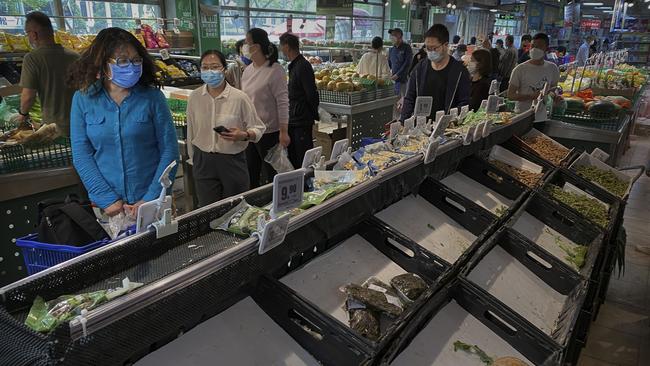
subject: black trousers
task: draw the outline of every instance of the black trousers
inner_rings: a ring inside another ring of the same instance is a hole
[[[249,190],[249,176],[245,153],[241,152],[235,155],[216,153],[208,153],[201,150],[195,146],[192,146],[194,152],[193,159],[193,168],[194,182],[199,208],[218,201],[224,198],[234,196]]]
[[[269,134],[264,134],[258,143],[250,143],[246,151],[246,159],[248,164],[248,168],[250,183],[250,189],[256,188],[267,183],[271,182],[276,173],[270,164],[266,163],[264,159],[270,149],[279,143],[279,131],[268,133]]]
[[[313,148],[313,136],[312,132],[313,128],[313,123],[308,125],[300,126],[289,126],[288,131],[291,141],[287,149],[289,160],[296,169],[302,166],[303,159],[306,151]]]

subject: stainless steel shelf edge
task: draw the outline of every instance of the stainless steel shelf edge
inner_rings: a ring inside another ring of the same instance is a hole
[[[619,139],[621,129],[618,131],[611,131],[579,126],[554,120],[550,120],[546,122],[546,129],[545,133],[550,137],[559,137],[569,139],[582,140],[586,140],[594,142],[609,143],[616,143]],[[627,122],[623,124],[623,128],[624,128]]]
[[[389,105],[393,105],[399,98],[398,96],[394,96],[386,98],[380,99],[364,103],[353,105],[347,105],[332,103],[321,102],[319,105],[321,106],[330,113],[348,115],[361,113]]]

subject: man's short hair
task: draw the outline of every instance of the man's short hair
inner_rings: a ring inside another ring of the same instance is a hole
[[[425,38],[435,38],[442,44],[449,43],[449,32],[446,26],[442,24],[435,24],[429,28],[425,34]]]
[[[53,27],[50,18],[45,14],[41,12],[37,11],[33,11],[26,15],[25,25],[32,24],[36,25],[43,31],[47,32],[51,34],[53,33]]]
[[[495,43],[503,45],[504,43],[502,39],[499,39],[495,41],[497,42]]]
[[[544,33],[537,33],[533,38],[533,40],[540,40],[540,39],[544,41],[547,47],[549,47],[548,46],[550,42],[548,35]]]
[[[512,44],[514,44],[514,36],[510,35],[509,35],[507,36],[506,37],[506,42]]]
[[[403,36],[403,32],[402,29],[398,28],[393,28],[395,29],[389,29],[388,33],[391,35],[393,35],[393,32],[396,35]]]
[[[299,40],[298,36],[288,32],[282,34],[279,39],[281,45],[285,45],[286,44],[289,48],[290,50],[299,51]]]
[[[530,34],[524,34],[521,38],[521,42],[527,41],[532,42],[532,38],[533,39]]]
[[[378,37],[374,37],[371,42],[371,47],[374,49],[381,49],[383,46],[383,40],[382,38],[377,36]]]

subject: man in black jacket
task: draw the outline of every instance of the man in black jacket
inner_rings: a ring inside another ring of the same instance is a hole
[[[289,95],[289,128],[288,132],[291,140],[288,150],[289,159],[295,168],[301,167],[305,152],[313,147],[312,129],[315,120],[319,120],[318,111],[319,97],[311,64],[300,54],[298,37],[289,33],[284,33],[280,38],[280,47],[285,56],[291,61],[288,67],[289,73],[288,91]]]
[[[471,83],[469,73],[463,64],[450,56],[448,50],[449,33],[445,25],[435,23],[425,34],[425,43],[427,58],[422,60],[415,68],[410,76],[401,116],[402,121],[412,116],[417,96],[433,96],[433,103],[430,118],[434,118],[437,111],[444,110],[447,114],[451,108],[468,105],[470,100]]]

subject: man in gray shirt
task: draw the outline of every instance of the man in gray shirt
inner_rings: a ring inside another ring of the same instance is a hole
[[[516,67],[517,63],[517,50],[514,46],[514,38],[511,34],[506,37],[506,47],[504,50],[504,54],[501,56],[499,66],[499,72],[502,78],[501,85],[501,91],[507,90],[512,71]]]
[[[22,88],[20,110],[20,118],[23,122],[27,117],[38,96],[41,102],[43,123],[55,123],[60,134],[69,136],[69,122],[72,98],[74,91],[66,86],[65,82],[69,66],[79,58],[78,53],[65,49],[54,41],[54,31],[49,17],[42,12],[31,12],[26,16],[25,31],[34,50],[26,55],[23,61],[20,84]]]
[[[549,87],[556,87],[560,77],[559,68],[553,63],[544,60],[548,48],[549,40],[548,36],[543,33],[538,33],[533,38],[532,47],[530,51],[530,60],[518,65],[513,71],[511,77],[508,89],[508,99],[516,101],[515,112],[521,113],[531,108],[532,101],[536,99],[547,82]]]

